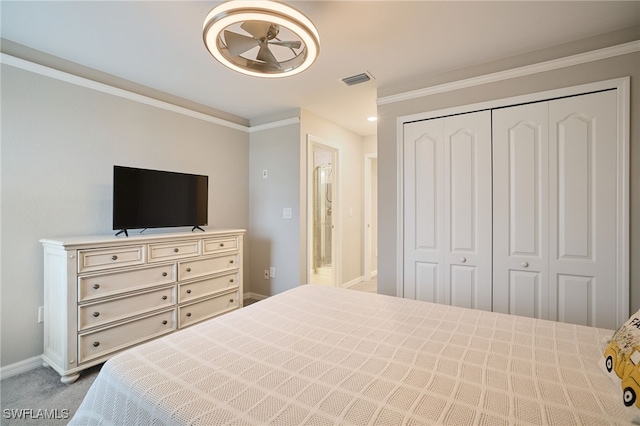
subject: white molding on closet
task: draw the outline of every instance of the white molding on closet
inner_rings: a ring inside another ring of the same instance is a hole
[[[248,133],[250,131],[250,127],[216,117],[149,97],[92,80],[35,63],[0,52],[0,63],[65,82],[97,91],[173,112],[208,122]]]
[[[626,293],[618,294],[618,313],[627,312],[629,308],[629,211],[630,143],[630,76],[601,81],[506,98],[409,115],[401,116],[396,119],[396,153],[397,169],[396,182],[397,188],[396,211],[396,241],[397,247],[396,290],[398,297],[404,297],[403,285],[404,281],[404,193],[403,180],[404,172],[403,127],[404,123],[421,120],[515,105],[589,93],[605,90],[617,89],[618,115],[618,134],[620,135],[621,149],[618,153],[618,167],[621,172],[618,179],[618,201],[621,208],[618,214],[617,227],[618,239],[617,255],[620,260],[619,267],[617,271],[619,282],[627,283]],[[622,324],[627,318],[620,317],[618,322]]]
[[[384,105],[432,95],[510,79],[563,68],[623,55],[640,51],[640,40],[614,46],[539,63],[456,81],[383,97],[377,99],[377,105]]]

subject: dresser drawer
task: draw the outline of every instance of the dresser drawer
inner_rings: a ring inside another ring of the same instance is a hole
[[[181,284],[179,284],[179,303],[196,299],[217,293],[223,290],[238,286],[238,273],[228,274],[228,275],[213,277]]]
[[[217,253],[238,250],[238,240],[235,236],[233,237],[224,237],[205,239],[203,243],[203,254],[212,254]]]
[[[149,244],[148,258],[149,262],[154,262],[180,259],[192,257],[200,255],[201,240],[192,240],[190,241],[182,241],[167,243]]]
[[[145,263],[145,245],[133,245],[131,246],[117,247],[105,249],[85,250],[78,251],[78,272],[81,273],[110,269],[129,266],[141,265]]]
[[[179,280],[181,281],[213,274],[226,271],[226,270],[237,269],[239,266],[239,258],[237,253],[225,255],[189,261],[184,261],[179,263]]]
[[[176,303],[176,288],[175,285],[162,288],[133,295],[125,296],[91,304],[80,305],[78,309],[78,327],[79,331],[98,326],[107,324],[110,322],[121,320],[148,312],[164,308],[170,307]]]
[[[221,295],[208,299],[179,307],[179,324],[180,328],[184,327],[221,314],[237,308],[239,307],[238,291],[235,291]]]
[[[85,276],[78,277],[78,301],[83,302],[93,300],[104,297],[116,295],[120,293],[133,291],[143,289],[149,287],[172,283],[177,281],[177,266],[174,264],[169,264],[113,273]]]
[[[92,359],[103,356],[130,346],[170,332],[176,329],[176,322],[175,309],[155,314],[122,324],[88,333],[79,335],[78,340],[78,359],[79,363],[85,362]]]

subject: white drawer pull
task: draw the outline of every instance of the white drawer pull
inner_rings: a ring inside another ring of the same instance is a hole
[[[118,257],[117,255],[113,255],[111,259],[114,261],[115,261],[119,258]]]
[[[97,317],[101,314],[98,312],[94,312],[93,315],[95,317]]]
[[[527,261],[524,261],[520,264],[524,267],[528,267],[529,265]]]
[[[98,284],[94,284],[93,287],[95,289],[99,289],[100,287],[100,285]]]
[[[460,260],[460,262],[465,263],[467,259],[465,257],[461,257]]]

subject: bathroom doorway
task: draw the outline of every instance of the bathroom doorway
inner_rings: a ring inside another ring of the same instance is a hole
[[[308,278],[307,282],[314,284],[333,286],[339,285],[339,231],[340,227],[339,202],[339,158],[340,148],[309,135],[308,140],[308,171],[307,175],[308,187],[307,205],[308,217]]]

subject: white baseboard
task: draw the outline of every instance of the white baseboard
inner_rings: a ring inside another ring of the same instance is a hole
[[[42,357],[38,356],[32,358],[15,363],[4,367],[0,367],[0,380],[14,376],[34,369],[43,366],[43,362]]]
[[[363,277],[361,276],[345,283],[343,283],[341,287],[346,288],[348,288],[355,285],[360,283],[363,281]]]
[[[249,292],[243,294],[243,300],[251,299],[256,300],[263,300],[269,297],[270,296],[267,296],[255,293]]]

